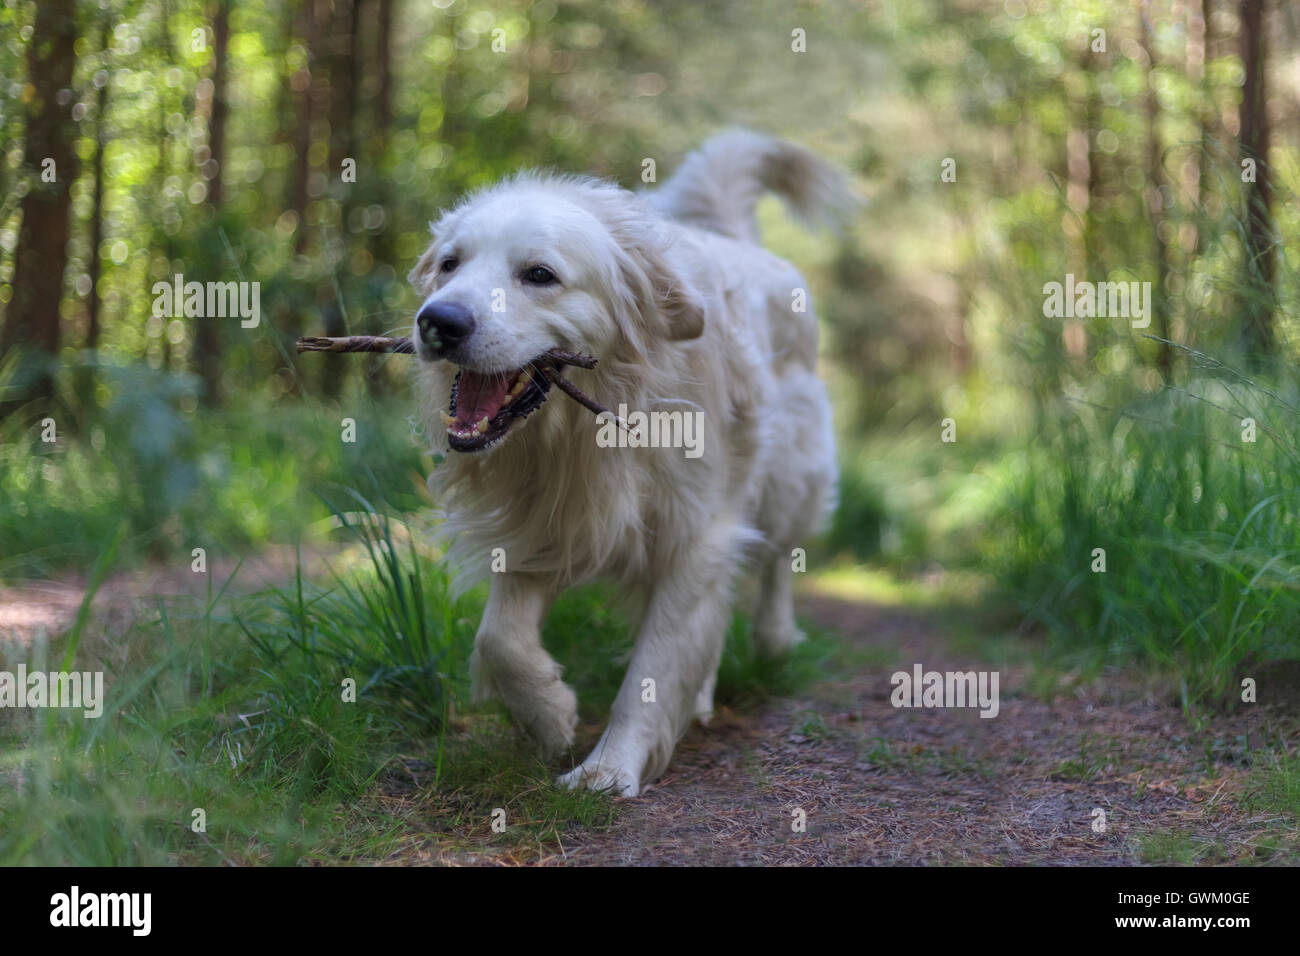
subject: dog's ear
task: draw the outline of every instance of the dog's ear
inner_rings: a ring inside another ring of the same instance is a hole
[[[437,241],[431,243],[408,274],[408,279],[418,292],[423,296],[427,296],[431,291],[431,285],[434,272],[434,258]]]
[[[632,254],[641,273],[640,282],[634,282],[634,288],[639,286],[642,305],[649,323],[662,337],[670,341],[684,341],[700,337],[704,330],[704,303],[687,278],[679,273],[668,260],[661,245],[645,243],[633,248]]]
[[[704,332],[704,304],[687,279],[661,261],[663,268],[652,275],[652,282],[655,289],[660,313],[666,319],[668,339],[676,341],[698,339]]]
[[[408,275],[408,279],[422,296],[431,295],[436,279],[436,253],[460,216],[458,208],[442,212],[430,225],[431,241]]]

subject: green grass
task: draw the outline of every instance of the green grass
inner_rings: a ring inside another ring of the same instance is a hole
[[[736,708],[751,706],[769,696],[790,697],[831,673],[843,673],[843,666],[852,666],[853,654],[828,632],[819,628],[804,626],[806,638],[783,656],[774,658],[758,655],[753,648],[750,621],[747,615],[738,613],[733,616],[720,662],[715,690],[715,705]]]
[[[408,422],[409,400],[376,403],[356,390],[335,407],[275,399],[264,391],[232,394],[227,407],[216,413],[197,405],[197,384],[192,377],[148,368],[104,364],[92,404],[80,406],[71,394],[50,415],[53,436],[41,422],[16,413],[0,425],[0,578],[41,576],[88,566],[124,519],[127,531],[119,557],[126,565],[147,560],[175,560],[196,546],[239,553],[271,542],[299,542],[306,528],[330,515],[313,490],[333,485],[383,490],[388,504],[405,511],[423,504],[422,476],[428,472]],[[355,421],[355,441],[344,441],[343,418]]]
[[[859,738],[858,747],[861,759],[875,770],[888,774],[933,774],[945,777],[960,777],[990,779],[997,773],[997,769],[982,758],[974,757],[960,746],[944,747],[925,746],[907,741],[897,741],[878,735]]]
[[[451,685],[466,668],[478,609],[475,601],[455,597],[441,568],[418,549],[415,537],[354,491],[348,496],[360,510],[350,513],[335,505],[334,516],[364,558],[365,574],[345,579],[336,574],[332,588],[305,586],[300,565],[291,590],[271,589],[271,602],[262,602],[239,624],[259,654],[262,669],[275,673],[287,664],[304,667],[313,680],[339,687],[349,680],[356,697],[380,696],[417,729],[441,726],[453,693]]]
[[[1106,762],[1106,755],[1098,752],[1095,739],[1090,746],[1088,733],[1081,734],[1078,755],[1062,762],[1051,775],[1056,779],[1073,782],[1086,782],[1095,778],[1101,773]]]
[[[234,623],[221,617],[215,601],[190,610],[159,608],[156,618],[136,624],[110,648],[99,641],[83,647],[72,666],[80,670],[104,670],[107,701],[103,716],[95,721],[62,712],[6,712],[0,727],[0,770],[7,784],[0,793],[0,860],[8,864],[148,865],[181,862],[214,863],[227,860],[290,863],[301,859],[335,827],[336,808],[364,792],[387,760],[399,726],[379,707],[343,704],[337,689],[303,666],[288,665],[276,672],[265,671]],[[204,813],[206,832],[192,830],[196,809]]]
[[[1293,825],[1300,825],[1300,757],[1284,754],[1273,754],[1257,778],[1257,787],[1248,797],[1247,804],[1254,812],[1286,816]]]
[[[1151,865],[1182,866],[1228,862],[1222,851],[1213,841],[1191,833],[1174,830],[1164,830],[1143,835],[1137,838],[1138,855],[1142,862]]]
[[[946,629],[972,648],[988,654],[998,633],[1015,631],[1041,640],[1042,691],[1060,674],[1099,675],[1108,667],[1142,667],[1163,678],[1187,713],[1225,710],[1239,697],[1241,680],[1276,662],[1300,659],[1300,392],[1295,374],[1245,375],[1202,353],[1178,352],[1186,367],[1174,388],[1141,388],[1101,375],[1071,390],[1070,398],[1056,392],[1025,405],[1001,437],[992,437],[995,423],[973,419],[955,444],[942,444],[930,423],[910,423],[846,451],[841,519],[830,541],[835,554],[860,560],[880,542],[874,568],[888,587],[849,587],[862,569],[821,564],[822,582],[880,603],[932,604],[968,574],[975,586],[959,598],[963,614],[979,620],[948,622]],[[865,544],[855,545],[850,513],[866,526]],[[1247,417],[1255,421],[1254,441],[1242,440]],[[1106,570],[1093,571],[1102,549]]]
[[[1226,706],[1252,666],[1300,656],[1295,636],[1300,627],[1300,423],[1292,401],[1276,387],[1224,374],[1108,408],[1072,403],[1045,424],[1036,450],[1023,453],[1005,473],[1007,493],[1003,541],[995,551],[1000,579],[1010,584],[1029,620],[1042,626],[1055,643],[1105,663],[1145,661],[1176,674],[1184,708]],[[1242,418],[1258,422],[1255,443],[1242,441]],[[1104,550],[1105,570],[1100,572],[1098,549]]]
[[[554,849],[571,828],[598,829],[611,825],[618,810],[609,795],[584,789],[569,790],[555,786],[553,769],[537,758],[525,741],[512,734],[487,732],[456,743],[448,757],[448,771],[442,782],[448,813],[436,824],[453,847],[513,847],[522,844]],[[501,829],[494,829],[494,815]]]
[[[1251,787],[1242,798],[1242,807],[1250,814],[1252,826],[1249,837],[1232,845],[1216,842],[1215,838],[1170,827],[1137,837],[1138,852],[1144,863],[1160,865],[1233,864],[1295,865],[1300,847],[1300,759],[1278,750],[1260,754],[1259,766],[1251,772]]]
[[[230,581],[209,580],[208,597],[199,604],[163,603],[112,641],[78,623],[58,654],[45,642],[0,654],[3,663],[105,671],[107,702],[97,721],[58,711],[0,711],[0,864],[95,865],[345,862],[493,852],[537,858],[556,852],[566,831],[608,826],[618,810],[609,796],[555,788],[556,768],[538,760],[498,706],[470,707],[465,676],[483,590],[453,599],[446,570],[400,523],[351,492],[351,513],[334,504],[342,546],[331,581],[311,582],[299,571],[288,587],[240,597]],[[547,622],[547,639],[592,720],[602,720],[618,686],[631,637],[606,588],[566,593]],[[816,633],[785,666],[751,659],[743,618],[731,628],[719,686],[719,700],[737,705],[801,687],[833,651],[828,637]],[[497,810],[505,811],[503,833],[491,827]],[[344,679],[355,680],[355,702],[346,699]]]

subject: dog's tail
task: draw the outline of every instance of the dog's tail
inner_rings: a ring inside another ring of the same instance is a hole
[[[810,226],[839,225],[857,202],[846,176],[805,149],[785,141],[741,129],[720,133],[687,156],[675,174],[647,199],[662,212],[679,221],[737,239],[759,242],[759,233],[755,210],[758,200],[766,191],[778,195],[795,216]]]

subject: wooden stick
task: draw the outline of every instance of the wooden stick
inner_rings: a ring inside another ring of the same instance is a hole
[[[341,337],[305,337],[297,339],[296,348],[298,352],[331,352],[336,353],[359,352],[386,352],[404,354],[414,354],[414,345],[408,337],[390,338],[377,336],[357,335]]]
[[[607,414],[625,431],[631,433],[632,429],[624,419],[584,393],[575,385],[562,377],[556,367],[546,366],[541,369],[546,378],[555,386],[571,398],[598,415]]]
[[[357,335],[338,337],[304,337],[297,340],[296,347],[298,352],[319,352],[342,353],[373,352],[407,354],[414,354],[413,341],[407,337],[390,338],[377,336]],[[545,364],[538,369],[550,382],[575,401],[597,414],[608,414],[624,431],[631,432],[631,428],[625,420],[581,391],[578,387],[561,376],[558,367],[564,364],[591,370],[598,364],[593,356],[556,348],[543,354],[555,364]]]
[[[547,351],[544,355],[553,360],[558,364],[575,366],[590,370],[596,368],[597,360],[592,356],[556,348]]]
[[[364,335],[336,337],[302,337],[296,341],[297,352],[325,352],[338,353],[377,352],[407,354],[414,354],[414,344],[408,336],[394,338]],[[593,356],[556,348],[543,354],[560,365],[571,365],[587,369],[596,367],[597,361]]]

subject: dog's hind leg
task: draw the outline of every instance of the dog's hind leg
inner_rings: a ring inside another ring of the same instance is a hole
[[[778,552],[764,561],[760,581],[760,590],[754,617],[753,638],[756,651],[763,656],[778,656],[787,652],[803,640],[805,635],[797,628],[794,615],[792,557],[787,553]]]
[[[709,665],[694,704],[694,718],[706,727],[712,720],[714,713],[714,694],[716,686],[718,668],[725,639],[725,633],[722,641],[718,641],[717,652]]]
[[[761,557],[758,601],[755,608],[753,634],[756,651],[763,656],[775,656],[787,652],[804,638],[795,623],[793,597],[796,549],[806,544],[808,536],[818,530],[834,503],[836,468],[829,406],[823,385],[811,374],[795,374],[782,379],[778,404],[785,416],[783,440],[772,445],[765,466],[761,496],[755,519],[770,548]]]
[[[504,701],[514,718],[537,743],[545,756],[554,756],[572,746],[577,719],[576,694],[561,678],[561,668],[540,644],[540,624],[554,596],[550,590],[526,576],[501,574],[492,576],[489,596],[476,637],[470,664],[474,698],[481,701],[496,695]]]

